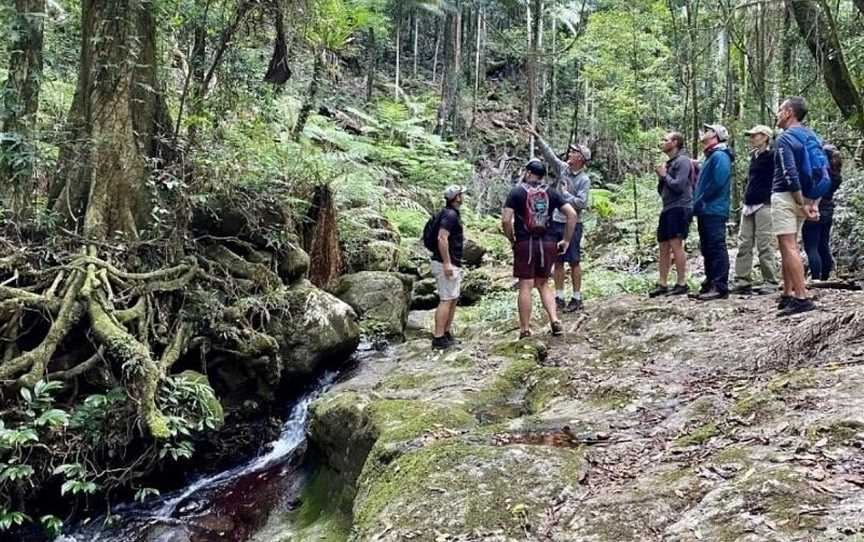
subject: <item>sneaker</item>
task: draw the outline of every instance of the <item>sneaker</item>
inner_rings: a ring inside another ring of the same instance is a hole
[[[778,310],[782,311],[786,309],[795,297],[781,294],[777,307]]]
[[[751,285],[747,284],[743,284],[734,287],[730,292],[730,293],[738,295],[750,295],[753,293],[753,289]]]
[[[532,332],[529,330],[520,330],[519,340],[520,340],[532,337]]]
[[[443,337],[449,341],[451,345],[457,345],[461,344],[461,341],[453,337],[453,336],[450,331],[446,331]]]
[[[817,308],[811,299],[804,299],[792,298],[788,303],[786,307],[778,313],[779,317],[789,316],[815,310]]]
[[[728,298],[728,292],[722,292],[715,289],[712,289],[707,292],[701,294],[696,298],[701,301],[710,301],[715,300],[724,299]]]
[[[554,336],[559,336],[563,334],[563,326],[561,322],[559,321],[554,321],[552,322],[551,323],[551,334]]]
[[[649,298],[654,298],[667,295],[669,293],[669,289],[667,286],[657,285],[657,287],[648,294]]]
[[[668,296],[673,296],[684,295],[689,293],[689,287],[686,285],[676,285],[669,291]]]
[[[567,305],[563,310],[564,313],[570,313],[578,311],[583,310],[584,306],[582,300],[578,300],[572,297],[570,301]]]
[[[444,350],[452,346],[451,342],[445,336],[440,337],[433,337],[432,342],[432,349],[437,350]]]
[[[565,301],[563,298],[556,296],[555,300],[556,306],[559,309],[563,309],[565,306]]]

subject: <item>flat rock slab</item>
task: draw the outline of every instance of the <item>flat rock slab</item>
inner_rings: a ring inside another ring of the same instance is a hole
[[[444,353],[431,353],[427,339],[412,340],[394,349],[386,361],[365,367],[322,399],[329,409],[328,423],[356,426],[317,430],[330,439],[320,448],[324,462],[346,451],[334,434],[354,435],[365,430],[367,446],[345,464],[359,465],[351,475],[352,540],[415,540],[694,541],[760,541],[859,540],[864,534],[864,322],[861,293],[823,291],[817,302],[822,310],[786,319],[776,318],[774,297],[733,298],[708,304],[680,298],[649,300],[629,296],[589,303],[585,313],[565,316],[565,336],[517,343],[510,320],[465,331],[465,345]],[[351,416],[333,416],[341,408],[361,409]]]

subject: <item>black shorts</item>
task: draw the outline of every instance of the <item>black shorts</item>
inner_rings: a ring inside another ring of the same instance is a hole
[[[658,242],[665,242],[677,238],[686,239],[689,233],[689,229],[691,217],[689,208],[683,207],[675,207],[661,212],[657,234]]]
[[[567,250],[564,254],[558,255],[557,260],[572,264],[579,264],[581,260],[581,245],[583,230],[583,226],[581,222],[576,224],[572,238]],[[564,223],[554,222],[552,228],[557,241],[563,240],[566,225]]]

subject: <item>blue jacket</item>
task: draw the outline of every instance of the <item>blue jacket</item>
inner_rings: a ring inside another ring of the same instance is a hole
[[[730,209],[732,164],[734,156],[725,143],[721,143],[706,153],[706,159],[702,166],[693,197],[693,208],[695,216],[714,215],[728,217]]]

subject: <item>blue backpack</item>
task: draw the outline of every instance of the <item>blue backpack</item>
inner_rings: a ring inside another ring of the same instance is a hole
[[[821,198],[831,190],[832,183],[829,172],[829,163],[823,148],[823,142],[810,130],[802,127],[790,129],[788,133],[804,146],[804,159],[799,169],[803,174],[801,178],[802,193],[807,198],[814,200]]]

